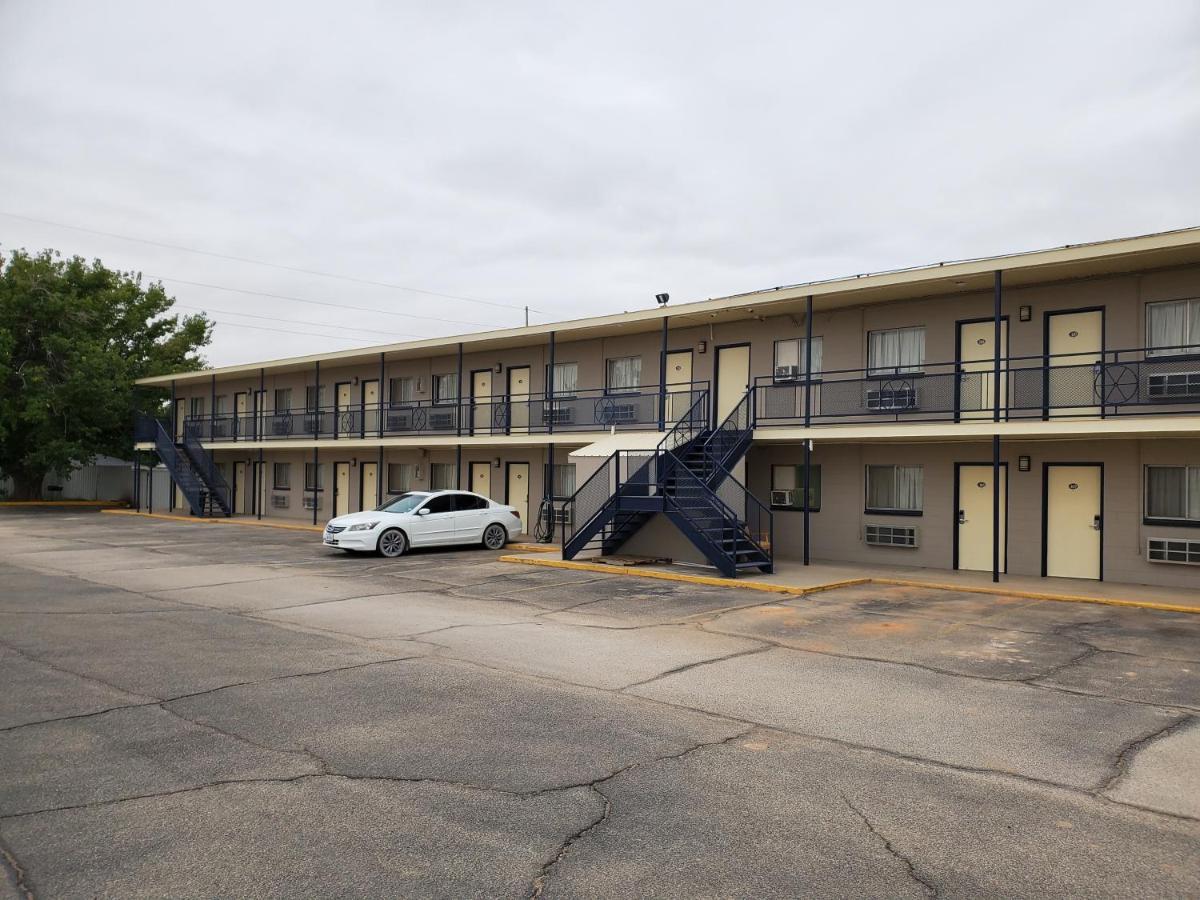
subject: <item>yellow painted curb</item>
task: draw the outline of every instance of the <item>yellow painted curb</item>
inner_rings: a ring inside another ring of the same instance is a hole
[[[102,513],[121,515],[135,516],[195,524],[230,525],[257,527],[261,527],[310,532],[323,532],[323,526],[316,526],[230,518],[211,518],[184,516],[156,513],[149,513],[132,510],[116,509],[104,509]]]
[[[12,500],[0,501],[0,508],[11,507],[33,507],[37,506],[60,507],[123,507],[125,502],[117,500]]]
[[[507,549],[525,552],[548,553],[558,553],[560,548],[556,545],[550,544],[512,543],[507,545]]]
[[[785,585],[741,579],[733,579],[592,563],[513,556],[502,556],[498,561],[522,564],[642,577],[656,579],[801,596],[840,588],[870,584],[916,587],[946,591],[953,591],[1015,597],[1045,601],[1086,603],[1171,612],[1200,614],[1200,606],[1195,606],[1082,595],[1060,594],[904,579],[866,577],[819,584],[806,587]]]
[[[851,579],[808,586],[790,586],[743,579],[730,579],[632,567],[559,560],[551,560],[519,556],[501,556],[498,561],[530,565],[612,574],[629,575],[655,579],[722,587],[729,587],[773,593],[803,595],[867,583],[868,578]]]

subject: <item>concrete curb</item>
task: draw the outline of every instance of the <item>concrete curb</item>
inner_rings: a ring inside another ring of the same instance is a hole
[[[323,532],[323,526],[318,526],[226,518],[204,518],[157,513],[140,512],[135,510],[117,509],[106,509],[101,512],[108,514],[133,516],[194,524],[227,525],[271,528],[318,533]]]

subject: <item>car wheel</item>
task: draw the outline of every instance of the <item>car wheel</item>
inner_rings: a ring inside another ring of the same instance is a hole
[[[504,527],[499,524],[493,523],[486,528],[483,534],[483,545],[487,548],[493,550],[497,550],[502,548],[506,542],[507,538],[507,533]]]
[[[394,528],[385,531],[379,536],[377,547],[379,552],[382,556],[392,558],[401,556],[407,550],[407,539],[401,530]]]

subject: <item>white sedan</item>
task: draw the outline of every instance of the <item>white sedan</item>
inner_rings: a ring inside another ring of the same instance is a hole
[[[496,503],[476,493],[444,490],[428,492],[408,492],[394,497],[377,509],[336,517],[328,522],[323,534],[323,545],[349,551],[377,551],[385,557],[401,556],[408,548],[462,544],[480,544],[494,550],[502,548],[506,542],[524,530],[517,508]]]

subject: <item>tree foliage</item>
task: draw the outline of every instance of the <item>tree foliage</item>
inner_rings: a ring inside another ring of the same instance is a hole
[[[201,368],[204,360],[196,352],[211,340],[212,323],[203,315],[170,315],[174,302],[159,282],[142,287],[140,274],[111,271],[98,260],[88,263],[79,257],[64,260],[55,250],[32,255],[20,250],[0,259],[0,471],[14,479],[17,497],[37,497],[45,474],[67,472],[104,454],[127,459],[132,451],[132,421],[138,404],[162,402],[134,389],[135,378]]]

